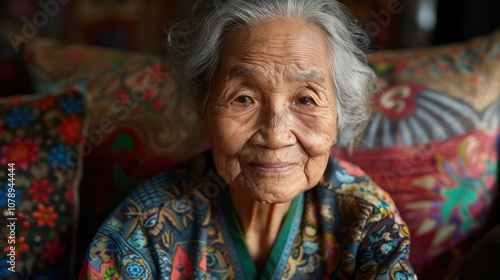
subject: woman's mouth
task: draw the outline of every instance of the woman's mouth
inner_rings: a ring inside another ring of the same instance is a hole
[[[263,163],[251,163],[250,166],[251,166],[258,171],[264,173],[283,173],[288,171],[294,168],[297,164],[288,162],[277,162],[269,163],[271,162],[267,162]]]

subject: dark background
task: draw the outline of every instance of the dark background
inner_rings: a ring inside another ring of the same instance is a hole
[[[44,23],[39,12],[48,13],[39,3],[52,3],[58,6],[57,11],[48,16],[49,20],[40,27],[35,26],[37,30],[36,35],[80,43],[91,44],[147,52],[161,52],[161,42],[164,36],[164,27],[167,22],[181,18],[188,12],[195,0],[26,0],[1,0],[0,5],[0,32],[2,43],[0,50],[0,57],[13,56],[13,50],[7,37],[9,33],[23,36],[23,27],[26,23],[23,18],[33,24],[38,12],[38,23]],[[487,0],[342,0],[362,22],[366,26],[371,21],[379,24],[380,31],[372,37],[374,46],[386,49],[402,48],[441,44],[460,41],[489,32],[500,26],[500,1]],[[399,8],[398,14],[391,13],[391,6]],[[384,17],[389,14],[390,18]]]
[[[431,43],[436,44],[455,42],[468,39],[472,37],[490,32],[500,27],[500,1],[488,0],[439,0],[437,3],[437,10],[438,18],[437,23]],[[456,11],[452,8],[456,7]]]

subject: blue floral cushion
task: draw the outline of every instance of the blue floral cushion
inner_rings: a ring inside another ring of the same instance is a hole
[[[0,260],[0,279],[4,276],[13,276],[17,279],[70,279],[72,274],[77,215],[78,188],[83,168],[81,157],[82,152],[82,131],[86,128],[88,121],[88,101],[80,88],[74,87],[66,91],[25,96],[14,96],[0,99],[0,210],[2,222],[2,237],[0,241],[0,247],[3,251]]]

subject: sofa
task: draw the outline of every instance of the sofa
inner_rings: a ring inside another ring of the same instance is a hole
[[[210,147],[201,135],[197,117],[188,99],[177,93],[175,83],[166,70],[163,56],[55,41],[45,38],[32,38],[21,58],[37,94],[8,96],[0,99],[0,203],[3,219],[1,247],[5,253],[1,258],[0,275],[23,279],[71,279],[77,277],[83,256],[94,233],[111,210],[133,190],[154,175]],[[500,30],[462,42],[422,48],[368,52],[368,61],[379,77],[379,89],[373,96],[371,121],[353,143],[347,135],[341,135],[331,155],[354,162],[392,196],[403,218],[409,226],[412,242],[410,259],[420,279],[455,279],[463,261],[478,239],[499,222],[498,169],[500,122]],[[11,231],[6,225],[15,223],[16,231]],[[15,186],[9,183],[9,178],[15,178]],[[11,170],[7,167],[13,163],[15,168]]]

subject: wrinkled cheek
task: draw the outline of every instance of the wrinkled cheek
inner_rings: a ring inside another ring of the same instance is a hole
[[[224,145],[217,145],[217,147],[213,147],[212,150],[213,156],[217,171],[222,178],[228,183],[234,180],[235,175],[234,175],[237,171],[237,166],[236,157],[231,155],[228,151],[224,150]]]
[[[237,185],[238,185],[247,189],[252,189],[250,188],[257,189],[258,191],[258,186],[256,182],[256,178],[251,175],[251,173],[243,171],[237,178]]]
[[[323,176],[327,165],[329,154],[327,154],[324,156],[310,158],[308,162],[306,163],[305,168],[304,170],[308,186],[308,190],[316,185],[317,185]]]
[[[294,123],[295,127],[296,135],[304,150],[310,157],[319,157],[329,153],[331,148],[336,143],[337,131],[336,114],[330,111],[326,111],[319,115],[322,117],[317,116],[313,118],[297,118]],[[332,115],[332,117],[326,117]]]
[[[309,157],[307,162],[305,166],[305,174],[308,181],[309,188],[317,184],[321,178],[325,170],[330,154],[331,147],[334,141],[331,135],[324,133],[326,134],[315,135],[309,138],[304,146],[304,148]]]
[[[304,137],[303,146],[306,153],[311,157],[319,157],[328,156],[331,148],[334,143],[333,135],[324,134],[316,135],[311,132],[311,134]]]
[[[231,157],[236,155],[238,151],[237,150],[237,144],[236,139],[232,138],[227,127],[218,125],[211,127],[210,136],[211,147],[214,152],[222,160],[227,160]]]

